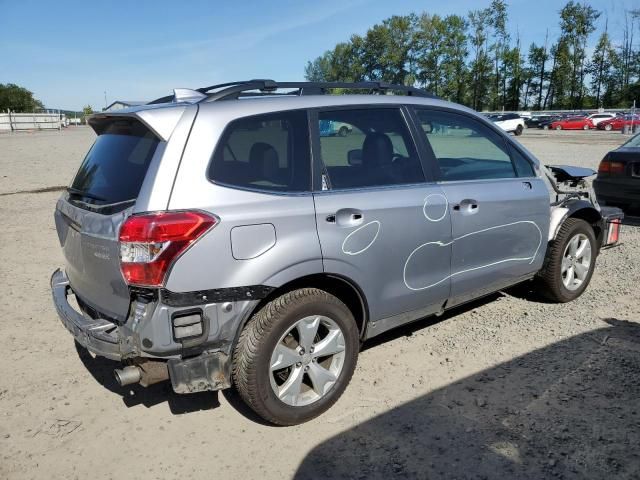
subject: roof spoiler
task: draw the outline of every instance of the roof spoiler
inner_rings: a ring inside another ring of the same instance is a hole
[[[186,109],[186,105],[182,107],[166,108],[145,108],[139,109],[135,108],[110,112],[102,112],[91,115],[88,119],[88,123],[98,135],[102,134],[109,123],[118,119],[133,119],[141,122],[163,141],[168,141],[172,133]]]

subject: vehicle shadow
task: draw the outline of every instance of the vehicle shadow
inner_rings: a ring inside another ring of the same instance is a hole
[[[83,364],[96,381],[108,390],[121,396],[125,405],[129,407],[143,405],[148,408],[163,402],[167,402],[172,413],[176,415],[204,410],[209,410],[219,407],[217,392],[203,392],[186,395],[175,394],[169,382],[162,382],[146,387],[135,384],[122,387],[115,380],[113,370],[122,366],[119,362],[100,357],[95,357],[76,342],[76,351]]]
[[[580,479],[637,478],[640,465],[640,323],[614,319],[604,319],[608,326],[555,343],[449,385],[364,422],[319,444],[306,456],[295,475],[295,479],[330,478],[398,478],[515,479],[570,478]]]

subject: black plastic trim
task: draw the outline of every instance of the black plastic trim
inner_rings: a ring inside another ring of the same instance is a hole
[[[259,300],[268,296],[275,288],[263,285],[254,285],[256,286],[236,287],[206,290],[187,292],[175,292],[165,289],[160,289],[160,299],[163,304],[174,307],[186,307],[214,303],[254,300]]]

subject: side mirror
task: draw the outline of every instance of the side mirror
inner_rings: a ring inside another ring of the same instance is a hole
[[[348,150],[348,164],[352,166],[357,166],[362,165],[362,151],[363,150],[359,149]]]

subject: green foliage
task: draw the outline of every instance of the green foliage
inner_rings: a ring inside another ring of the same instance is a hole
[[[0,84],[0,112],[6,112],[7,108],[16,113],[33,112],[44,108],[42,103],[33,97],[33,93],[26,89],[15,84],[9,83],[7,84]]]
[[[598,38],[590,59],[587,55],[589,42],[601,13],[583,2],[569,0],[559,11],[560,36],[551,43],[546,37],[543,44],[534,43],[523,52],[517,35],[514,42],[509,32],[507,4],[505,0],[491,0],[487,7],[473,10],[465,17],[457,15],[440,16],[428,13],[393,16],[373,26],[363,35],[354,35],[346,42],[341,43],[306,65],[305,76],[309,81],[377,81],[420,86],[443,98],[468,105],[475,109],[517,110],[521,107],[540,109],[573,109],[630,105],[638,96],[640,77],[640,55],[633,35],[640,21],[640,10],[625,11],[622,44],[614,44],[606,31]]]
[[[93,109],[92,109],[91,105],[85,105],[87,106],[83,107],[83,114],[86,115],[90,115],[94,113]]]

